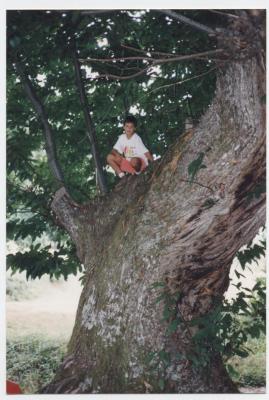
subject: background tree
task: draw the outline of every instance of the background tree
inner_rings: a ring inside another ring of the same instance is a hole
[[[76,253],[85,268],[84,286],[67,355],[54,380],[44,391],[55,393],[120,392],[144,392],[147,381],[155,392],[159,372],[152,372],[146,361],[146,353],[172,354],[162,390],[170,392],[223,392],[236,391],[223,366],[219,349],[206,347],[207,361],[206,377],[201,371],[194,374],[193,336],[199,332],[198,318],[214,311],[229,283],[229,269],[233,258],[240,247],[251,240],[264,223],[265,199],[264,190],[249,203],[245,198],[265,185],[264,34],[264,12],[233,12],[228,25],[226,17],[210,12],[183,12],[209,29],[199,29],[195,33],[172,14],[174,20],[160,12],[113,12],[106,14],[79,13],[9,12],[8,35],[10,47],[8,71],[8,143],[10,147],[8,182],[11,188],[9,208],[11,238],[24,237],[31,231],[34,239],[44,231],[60,243],[59,251],[49,257],[46,249],[41,250],[32,244],[30,252],[9,257],[11,268],[27,269],[28,276],[69,274],[76,271],[74,256],[67,261],[63,255]],[[106,196],[97,196],[93,183],[94,167],[84,143],[77,158],[77,144],[86,140],[82,116],[75,88],[69,43],[72,39],[69,29],[73,24],[81,63],[90,64],[93,75],[85,70],[86,92],[91,95],[91,111],[95,117],[97,142],[103,159],[119,133],[119,122],[132,105],[138,105],[141,132],[147,132],[143,139],[152,152],[162,156],[153,169],[138,177],[130,177]],[[41,151],[43,144],[42,128],[29,103],[25,102],[14,68],[14,53],[18,54],[37,93],[43,100],[59,154],[60,165],[64,165],[70,194],[62,187],[53,195],[57,187],[43,159],[32,151]],[[153,304],[150,288],[155,282],[165,289],[165,297],[176,296],[173,312],[168,309],[171,335],[167,337],[160,316],[163,303]],[[184,121],[190,115],[196,123],[195,128],[184,133]],[[53,225],[54,217],[69,234],[75,247],[60,229],[56,232]],[[173,54],[188,55],[196,53],[195,57],[172,61]],[[34,27],[39,39],[40,46],[33,46],[31,38]],[[115,63],[103,61],[114,57],[126,59]],[[85,189],[94,198],[85,204]],[[216,67],[218,72],[215,96],[213,101]],[[214,71],[212,56],[204,53],[214,49]],[[30,211],[26,221],[21,219],[24,211]],[[133,52],[146,54],[141,58],[132,56]],[[156,62],[157,51],[165,61]],[[199,74],[199,83],[191,78]],[[177,82],[186,79],[183,87]],[[174,357],[180,348],[180,358]],[[49,200],[53,197],[51,213]],[[26,187],[28,178],[33,184]]]

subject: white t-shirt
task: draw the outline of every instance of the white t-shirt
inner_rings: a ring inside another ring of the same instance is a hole
[[[148,164],[148,160],[146,156],[145,157],[145,153],[149,151],[145,146],[141,138],[138,134],[134,133],[131,137],[132,138],[128,139],[127,135],[124,133],[119,136],[117,141],[113,148],[117,150],[120,154],[124,154],[125,159],[126,158],[139,157],[143,159],[145,162],[147,166]]]

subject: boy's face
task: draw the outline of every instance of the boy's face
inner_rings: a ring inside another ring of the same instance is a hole
[[[131,122],[126,122],[124,125],[124,129],[125,133],[129,136],[133,136],[132,135],[135,131],[135,127],[133,123]]]

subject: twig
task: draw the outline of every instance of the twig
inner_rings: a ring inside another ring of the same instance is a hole
[[[114,68],[122,72],[124,71],[131,70],[136,70],[140,68],[136,67],[120,67],[117,65],[115,64],[117,63],[113,63],[113,64],[109,66],[113,68]]]
[[[123,11],[120,9],[110,9],[112,10],[106,9],[95,9],[97,10],[92,10],[82,11],[80,12],[82,16],[83,15],[89,15],[102,14],[109,13],[114,12],[112,13],[119,11]]]
[[[179,178],[179,180],[185,182],[194,183],[200,186],[204,187],[208,189],[213,193],[214,193],[214,190],[210,187],[202,184],[196,181],[187,180],[185,179]]]
[[[105,63],[110,62],[114,63],[116,61],[136,60],[151,60],[149,61],[155,60],[150,57],[145,57],[132,56],[128,57],[123,57],[107,58],[101,59],[103,58],[95,58],[79,59],[80,62],[84,64],[84,63],[99,62],[103,62]]]
[[[157,90],[169,87],[176,85],[182,84],[186,82],[208,74],[212,71],[217,69],[217,67],[215,67],[206,72],[195,76],[193,77],[188,78],[181,81],[175,82],[171,84],[164,85],[153,89],[150,91],[146,93],[149,94]]]
[[[211,10],[207,10],[210,12],[215,13],[222,15],[226,15],[224,16],[236,19],[245,19],[246,21],[246,18],[242,17],[229,13],[227,13],[222,11],[210,9]]]
[[[167,63],[175,61],[179,61],[191,59],[203,56],[207,56],[215,54],[223,53],[224,51],[224,49],[218,49],[214,50],[210,50],[205,52],[191,54],[189,55],[178,56],[165,59],[154,59],[154,65],[157,64]]]
[[[161,55],[166,56],[173,56],[174,58],[175,54],[171,53],[167,53],[158,51],[145,50],[134,48],[134,47],[123,44],[121,44],[121,48],[122,47],[138,52],[143,53],[148,53]]]
[[[96,77],[90,78],[93,79],[108,78],[121,80],[125,80],[137,77],[146,73],[151,67],[152,66],[147,66],[146,68],[141,70],[134,74],[126,76],[122,76],[111,74],[103,74]],[[154,72],[153,70],[152,72]]]

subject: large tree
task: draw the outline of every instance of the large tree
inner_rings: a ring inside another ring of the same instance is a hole
[[[241,246],[251,241],[265,221],[265,192],[249,201],[250,194],[265,182],[265,121],[264,12],[251,10],[238,12],[234,10],[225,27],[217,29],[204,23],[196,24],[175,12],[170,12],[168,17],[176,20],[173,36],[180,32],[182,21],[205,35],[205,44],[215,43],[214,47],[217,70],[216,90],[209,106],[194,127],[184,131],[182,123],[180,136],[171,141],[170,145],[152,168],[139,176],[125,178],[107,194],[95,196],[92,200],[81,203],[73,200],[70,190],[60,181],[60,187],[53,197],[51,208],[58,224],[67,232],[75,246],[77,255],[85,270],[84,285],[77,312],[75,325],[68,347],[68,351],[53,380],[42,393],[142,393],[148,390],[156,392],[161,390],[158,386],[159,372],[153,371],[146,356],[152,352],[169,355],[169,366],[163,374],[164,384],[162,390],[166,392],[237,392],[236,387],[227,374],[220,353],[209,345],[205,350],[209,361],[206,365],[206,375],[202,369],[195,370],[188,354],[192,352],[193,338],[199,331],[199,318],[209,314],[221,302],[229,284],[229,270],[234,257]],[[116,44],[104,61],[96,60],[97,69],[104,77],[102,89],[112,81],[120,82],[129,73],[124,68],[135,68],[131,59],[117,75],[109,69],[107,58],[122,57]],[[169,323],[176,328],[167,336],[166,324],[161,321],[163,302],[154,302],[154,285],[161,288],[170,297],[175,296],[175,314],[170,314]],[[23,55],[13,51],[11,56],[28,93],[32,83],[27,80],[27,65],[23,67]],[[150,65],[172,65],[174,61],[157,62],[153,60],[143,69],[143,61],[136,57],[138,69],[132,71],[147,81],[151,76]],[[151,26],[153,15],[156,21],[156,12],[146,12],[144,30]],[[125,14],[111,13],[110,20],[124,19]],[[72,14],[72,23],[78,24],[80,16]],[[88,57],[84,48],[83,59],[94,57],[94,51]],[[180,115],[175,108],[173,118],[180,120]],[[66,58],[73,48],[66,46]],[[105,102],[104,97],[96,97],[96,101]],[[164,18],[160,10],[157,18]],[[128,109],[128,95],[124,104]],[[151,106],[156,99],[148,99]],[[143,42],[144,50],[149,44]],[[197,34],[199,41],[204,37]],[[190,39],[183,37],[186,44]],[[164,118],[168,117],[158,112]]]

